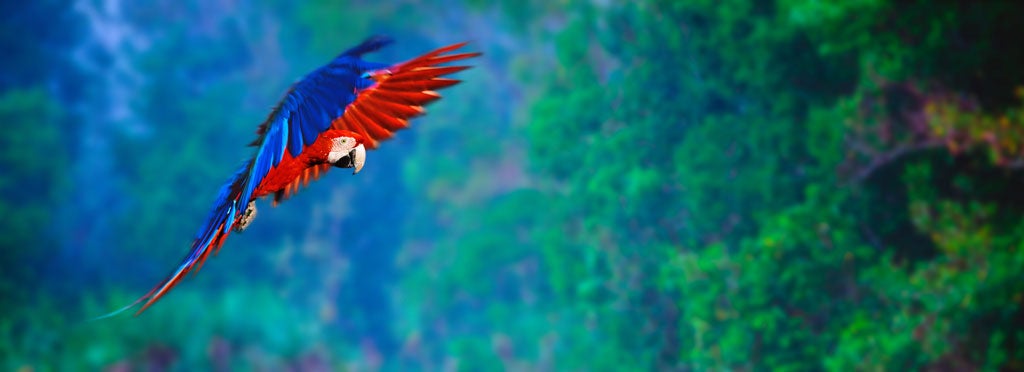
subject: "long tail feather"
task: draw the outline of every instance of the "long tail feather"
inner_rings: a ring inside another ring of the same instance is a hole
[[[141,304],[135,315],[139,315],[161,298],[190,272],[198,272],[212,251],[218,250],[231,232],[235,222],[234,218],[238,213],[238,209],[246,207],[248,203],[239,203],[240,185],[245,173],[249,167],[246,163],[221,189],[214,207],[204,224],[197,233],[194,240],[190,251],[182,260],[177,268],[148,292],[131,303],[110,313],[94,318],[96,320],[112,317],[122,313]]]
[[[482,53],[452,53],[468,43],[459,43],[439,48],[402,63],[389,66],[359,60],[357,56],[376,50],[392,41],[386,37],[372,37],[339,56],[338,66],[330,65],[324,68],[341,68],[347,66],[365,71],[374,78],[360,80],[354,100],[348,102],[342,114],[331,121],[328,127],[355,132],[368,139],[366,145],[368,149],[376,148],[378,143],[393,136],[395,131],[408,127],[410,119],[425,113],[424,106],[442,97],[435,91],[460,82],[445,76],[470,68],[467,66],[440,66],[446,63],[477,57]],[[196,235],[190,251],[175,270],[148,292],[130,304],[110,313],[93,319],[101,319],[114,316],[140,305],[137,315],[143,312],[165,295],[190,272],[198,272],[212,251],[216,254],[234,227],[260,181],[272,167],[276,166],[291,142],[303,145],[302,141],[287,141],[298,138],[315,123],[313,114],[322,114],[327,111],[312,109],[325,105],[314,95],[309,97],[314,107],[304,111],[295,106],[301,97],[294,89],[271,114],[270,118],[256,132],[261,136],[254,144],[260,147],[256,157],[248,162],[223,186],[212,211]],[[276,202],[296,191],[302,183],[327,171],[328,166],[312,168],[275,196]],[[322,93],[322,86],[303,86],[301,82],[296,84],[317,93]],[[304,119],[306,126],[296,124],[280,118],[291,120]],[[297,112],[306,115],[288,116],[288,112]],[[327,74],[333,70],[327,69],[318,73]],[[288,136],[288,130],[295,132]]]

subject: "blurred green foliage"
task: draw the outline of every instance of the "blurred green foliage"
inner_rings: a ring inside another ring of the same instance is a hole
[[[69,160],[68,146],[61,137],[58,127],[44,124],[60,122],[65,112],[39,88],[24,89],[12,89],[0,94],[0,121],[4,122],[7,133],[0,137],[0,192],[7,197],[0,199],[0,215],[6,216],[0,227],[0,246],[4,247],[2,255],[4,263],[13,263],[28,259],[35,259],[25,247],[53,248],[56,242],[52,237],[53,232],[50,222],[53,218],[52,210],[60,203],[62,191],[68,186],[63,167]],[[30,278],[31,272],[28,265],[13,265],[5,265],[5,276],[24,280]],[[8,284],[0,284],[0,293],[8,294]]]
[[[0,120],[5,123],[5,134],[0,136],[0,191],[5,197],[0,200],[0,239],[2,270],[0,281],[0,307],[5,309],[0,321],[0,360],[4,361],[2,367],[9,369],[17,365],[15,357],[37,360],[43,348],[54,341],[55,333],[43,329],[27,331],[26,326],[41,327],[53,318],[40,314],[32,314],[32,323],[24,324],[14,321],[18,310],[45,306],[51,299],[38,295],[26,284],[39,279],[39,267],[45,264],[45,257],[40,257],[41,252],[53,251],[57,244],[51,222],[55,217],[53,211],[60,204],[62,191],[68,186],[63,167],[69,160],[68,148],[57,127],[44,124],[62,121],[63,111],[40,88],[9,89],[0,95]]]
[[[0,133],[0,186],[2,223],[4,319],[0,323],[0,366],[64,369],[129,368],[431,370],[1024,370],[1024,282],[1024,199],[1018,191],[1024,179],[1024,49],[1018,47],[1024,7],[1011,3],[780,0],[532,2],[311,2],[298,6],[272,0],[242,11],[186,7],[150,20],[160,34],[137,62],[150,76],[134,108],[149,130],[113,139],[113,150],[124,181],[125,209],[115,211],[118,240],[97,255],[130,258],[139,264],[73,295],[58,291],[38,269],[56,249],[48,223],[70,183],[58,165],[71,161],[61,135],[69,116],[45,88],[10,88],[0,95],[0,116],[13,129]],[[275,210],[263,211],[251,232],[233,238],[215,264],[141,317],[79,322],[122,305],[180,255],[216,186],[248,152],[251,132],[288,82],[360,38],[375,32],[393,33],[401,42],[380,59],[399,60],[441,44],[470,38],[484,55],[425,117],[373,155],[377,170],[349,178],[327,177]],[[367,283],[389,300],[368,305]],[[387,234],[383,247],[372,236]]]
[[[1021,142],[1020,104],[1005,99],[1023,79],[1006,64],[1019,59],[1002,28],[1013,22],[983,23],[1017,14],[1002,3],[962,10],[962,4],[786,1],[780,2],[655,2],[578,4],[544,12],[530,2],[509,2],[501,8],[511,14],[539,12],[564,18],[565,27],[555,34],[556,62],[524,121],[533,191],[494,196],[478,208],[461,209],[448,227],[455,237],[419,265],[424,275],[407,275],[408,289],[420,302],[413,335],[434,334],[421,353],[485,363],[497,353],[504,366],[672,369],[891,370],[932,367],[1011,369],[1021,365],[1021,286],[1012,280],[1020,271],[1019,201],[1010,190],[1021,181],[1014,160]],[[977,186],[956,190],[957,200],[922,199],[921,190],[946,190],[945,180],[916,177],[919,170],[932,165],[956,169],[956,182]],[[470,338],[491,322],[492,338],[512,341],[509,347],[465,348],[451,333]],[[1013,199],[1009,204],[978,204],[994,198]],[[934,222],[921,223],[921,213],[936,214]],[[984,114],[973,100],[992,108]]]

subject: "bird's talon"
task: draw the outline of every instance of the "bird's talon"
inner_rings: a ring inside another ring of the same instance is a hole
[[[256,215],[257,209],[256,211],[255,201],[250,201],[250,202],[240,216],[238,221],[234,229],[236,232],[241,233],[251,224],[254,219]]]

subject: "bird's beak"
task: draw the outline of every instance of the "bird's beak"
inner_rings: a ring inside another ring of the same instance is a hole
[[[363,167],[365,163],[366,155],[366,150],[363,144],[359,144],[358,146],[352,149],[349,153],[350,160],[352,161],[353,169],[354,169],[353,174],[354,175],[360,172]]]

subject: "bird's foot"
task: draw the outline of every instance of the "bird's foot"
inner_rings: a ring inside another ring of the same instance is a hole
[[[242,213],[239,218],[237,223],[234,228],[235,232],[242,233],[250,225],[255,218],[257,210],[256,208],[255,201],[250,201],[246,209]]]

